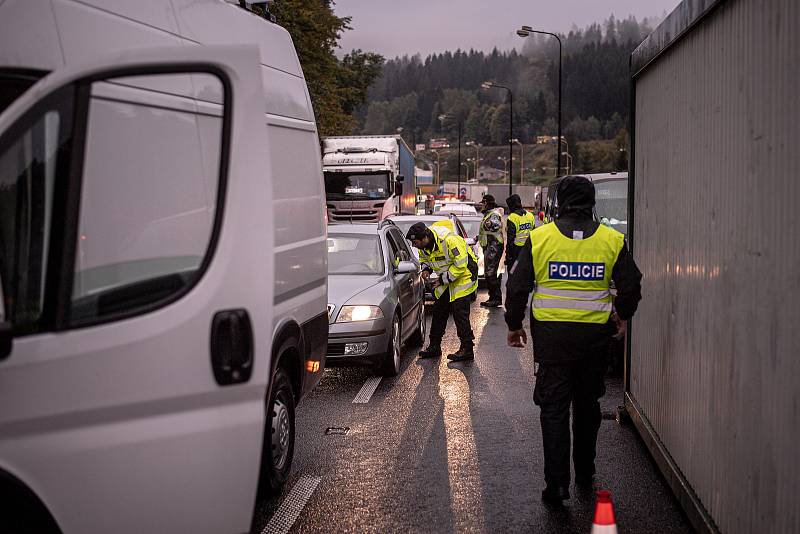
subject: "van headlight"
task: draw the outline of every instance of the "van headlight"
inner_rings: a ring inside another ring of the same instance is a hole
[[[363,321],[379,319],[384,317],[382,310],[377,306],[358,305],[354,306],[343,306],[340,311],[336,321],[337,323]]]

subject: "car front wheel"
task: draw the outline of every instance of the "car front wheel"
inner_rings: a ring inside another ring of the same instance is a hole
[[[396,376],[400,371],[401,349],[401,329],[399,316],[395,315],[392,323],[389,342],[386,353],[385,353],[380,371],[383,376],[388,377]]]

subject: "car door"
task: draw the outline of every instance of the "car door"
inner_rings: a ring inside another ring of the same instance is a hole
[[[415,319],[416,319],[414,301],[414,278],[413,273],[397,273],[392,271],[392,277],[395,288],[402,313],[403,332],[406,333],[416,324]],[[408,254],[401,247],[399,238],[400,234],[392,228],[386,232],[392,270],[400,261],[410,261]]]
[[[138,50],[88,65],[59,69],[35,85],[0,116],[0,271],[3,319],[0,336],[0,471],[33,491],[64,532],[244,532],[249,530],[255,498],[264,424],[272,326],[273,271],[271,222],[262,207],[271,203],[270,187],[262,177],[266,162],[263,94],[257,47],[209,47]]]
[[[424,282],[421,276],[421,272],[411,273],[413,292],[411,303],[415,308],[420,305],[424,305]],[[418,258],[414,254],[411,246],[400,231],[392,233],[398,244],[403,261],[411,261],[419,266]]]

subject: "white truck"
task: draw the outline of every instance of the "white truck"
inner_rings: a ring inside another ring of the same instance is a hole
[[[344,136],[323,138],[323,167],[325,183],[328,222],[373,222],[381,220],[390,214],[416,214],[415,158],[412,152],[400,135],[386,136]]]
[[[0,511],[0,531],[48,533],[249,532],[258,490],[277,491],[290,473],[294,444],[294,406],[322,375],[327,341],[327,280],[324,190],[315,121],[302,71],[288,31],[234,4],[218,0],[152,0],[113,2],[106,0],[6,0],[0,3]]]

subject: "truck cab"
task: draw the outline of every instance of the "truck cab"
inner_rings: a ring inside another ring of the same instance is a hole
[[[414,159],[412,153],[400,136],[349,136],[345,137],[330,137],[323,139],[323,166],[328,217],[330,222],[372,222],[379,221],[392,214],[413,213],[416,205],[416,194],[414,186]]]

